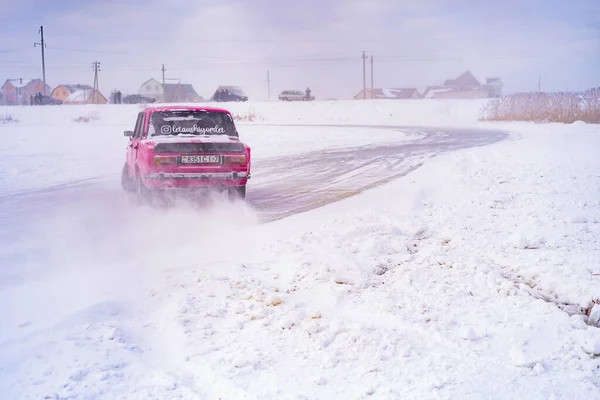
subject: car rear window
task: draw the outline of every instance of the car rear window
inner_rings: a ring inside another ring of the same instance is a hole
[[[174,111],[152,112],[149,127],[149,136],[192,136],[215,135],[225,135],[238,137],[233,120],[228,113],[211,111],[197,110],[178,110]]]

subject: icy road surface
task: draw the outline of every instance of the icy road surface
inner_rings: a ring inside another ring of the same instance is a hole
[[[460,128],[417,128],[393,126],[293,125],[251,125],[241,129],[259,130],[265,136],[277,137],[284,128],[290,134],[291,143],[277,151],[269,150],[263,152],[261,146],[253,146],[253,178],[249,181],[247,202],[258,212],[260,221],[267,222],[312,209],[354,194],[404,175],[420,165],[428,158],[447,151],[491,144],[507,138],[507,133],[500,131]],[[0,164],[5,175],[0,196],[0,220],[5,229],[0,230],[0,238],[5,243],[15,237],[13,232],[8,232],[8,227],[24,229],[33,221],[49,217],[57,210],[64,210],[76,204],[85,204],[97,210],[96,218],[116,208],[125,210],[133,206],[120,187],[120,171],[124,158],[125,141],[117,142],[119,147],[113,146],[115,138],[111,138],[112,151],[104,156],[99,143],[73,143],[71,137],[62,144],[55,138],[49,143],[30,143],[42,149],[31,150],[30,146],[25,154],[8,154]],[[325,149],[319,149],[320,136],[325,134],[333,137],[342,136],[335,141],[344,143],[343,135],[349,135],[347,142],[353,144],[368,143],[369,139],[362,140],[353,136],[374,136],[373,144],[344,147],[327,143],[328,138],[323,137]],[[294,136],[300,137],[310,132],[316,136],[315,144],[297,142],[305,151],[294,149]],[[390,142],[389,137],[374,135],[382,131],[397,132],[398,140]]]
[[[420,128],[387,126],[352,126],[361,129],[368,135],[370,131],[385,129],[401,132],[415,140],[398,143],[376,144],[352,148],[327,150],[293,156],[277,157],[255,161],[253,165],[253,177],[248,188],[248,202],[259,211],[263,221],[269,221],[312,209],[331,202],[347,197],[406,174],[419,166],[428,158],[447,151],[492,144],[507,137],[506,132],[478,129]],[[348,128],[340,125],[328,125],[332,129]],[[304,126],[297,129],[310,129]],[[312,127],[323,127],[321,124]]]

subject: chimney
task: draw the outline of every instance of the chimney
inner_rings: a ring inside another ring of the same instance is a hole
[[[23,81],[22,77],[21,79],[20,77],[20,83],[22,86]]]

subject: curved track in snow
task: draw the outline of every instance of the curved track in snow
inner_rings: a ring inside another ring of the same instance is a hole
[[[253,177],[248,188],[248,202],[259,212],[262,221],[271,221],[302,212],[339,200],[405,175],[422,164],[426,159],[444,152],[487,145],[503,140],[509,135],[504,131],[494,130],[455,128],[434,128],[391,126],[353,126],[353,128],[362,128],[366,131],[378,129],[396,130],[414,135],[420,139],[394,144],[386,143],[352,148],[331,150],[285,157],[279,157],[256,161],[253,165]],[[342,125],[327,125],[333,129],[347,127]],[[312,125],[320,127],[325,125]]]
[[[266,127],[293,127],[298,129],[325,128],[337,129],[360,128],[366,134],[381,129],[398,131],[404,139],[396,143],[385,143],[266,158],[254,158],[252,168],[253,176],[248,185],[247,203],[258,212],[260,221],[268,222],[313,209],[360,192],[404,175],[421,165],[426,159],[445,152],[491,144],[505,139],[509,134],[499,130],[456,128],[435,128],[398,126],[346,125],[262,125]],[[6,226],[20,226],[25,220],[47,217],[54,209],[83,204],[94,205],[100,210],[112,209],[117,214],[124,214],[119,209],[131,207],[126,195],[120,188],[119,176],[101,177],[74,180],[59,185],[0,196],[0,220]],[[414,140],[405,140],[407,136],[414,136]]]

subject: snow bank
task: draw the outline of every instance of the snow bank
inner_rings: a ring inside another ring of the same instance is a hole
[[[523,138],[490,147],[438,157],[400,181],[320,209],[263,227],[258,237],[267,238],[261,249],[237,257],[226,280],[201,274],[186,296],[186,325],[204,324],[214,341],[203,345],[197,334],[189,333],[190,348],[199,349],[198,362],[209,363],[219,376],[226,376],[232,386],[264,399],[294,394],[291,398],[496,398],[501,399],[600,398],[600,330],[592,325],[600,298],[600,281],[590,275],[600,268],[600,211],[599,160],[600,130],[593,126],[587,133],[577,127],[538,126],[520,130]],[[211,301],[196,297],[206,290]]]

